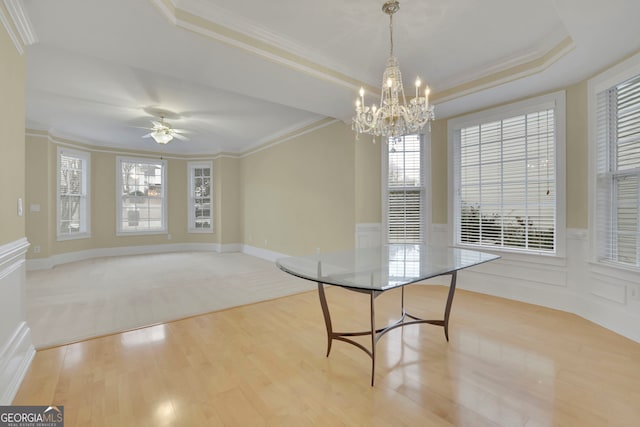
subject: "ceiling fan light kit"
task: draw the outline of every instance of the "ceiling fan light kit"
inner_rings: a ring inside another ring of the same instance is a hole
[[[397,59],[393,54],[393,32],[392,17],[399,9],[399,2],[395,0],[389,0],[382,6],[382,11],[389,16],[390,40],[390,55],[383,76],[379,108],[374,104],[366,106],[364,100],[365,88],[360,88],[359,97],[356,101],[355,115],[352,122],[352,127],[356,134],[364,133],[389,138],[396,138],[407,134],[418,133],[422,131],[425,125],[435,118],[434,107],[429,105],[428,97],[431,89],[426,85],[422,97],[421,90],[421,81],[418,77],[415,82],[416,90],[415,97],[406,103],[401,74]]]
[[[142,137],[145,138],[152,137],[156,143],[161,144],[167,144],[175,138],[182,139],[186,139],[186,137],[180,134],[181,130],[172,128],[164,122],[164,116],[160,115],[160,122],[152,121],[153,127],[148,129],[152,131]]]
[[[156,141],[156,143],[162,144],[166,144],[172,140],[173,136],[167,131],[155,131],[151,133],[151,137]]]

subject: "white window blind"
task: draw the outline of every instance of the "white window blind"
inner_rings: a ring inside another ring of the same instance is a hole
[[[638,249],[640,240],[639,212],[640,198],[640,75],[597,94],[597,213],[597,225],[598,255],[600,260],[640,267],[640,253]]]
[[[387,146],[388,161],[387,176],[387,237],[388,243],[422,243],[424,239],[424,227],[425,189],[423,167],[423,145],[422,138],[418,135],[408,135],[403,137],[389,139]]]
[[[213,232],[212,173],[212,162],[189,162],[189,232]]]
[[[530,251],[556,253],[556,185],[555,156],[556,144],[554,108],[545,108],[536,111],[484,122],[457,129],[455,162],[456,180],[456,244],[464,244]]]
[[[166,209],[165,190],[166,163],[162,160],[138,159],[128,159],[118,157],[118,178],[117,182],[118,192],[118,225],[117,229],[119,233],[132,233],[161,232],[166,231]]]
[[[82,152],[58,149],[57,211],[57,239],[69,239],[88,236],[89,226],[88,184],[89,180],[89,154]]]

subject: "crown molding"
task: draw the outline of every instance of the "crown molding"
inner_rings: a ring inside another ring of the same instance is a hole
[[[162,14],[172,25],[176,25],[175,12],[176,7],[172,0],[149,0],[153,5],[157,7]]]
[[[329,60],[318,55],[310,55],[308,49],[239,17],[219,7],[197,0],[178,1],[174,0],[148,0],[158,8],[170,24],[240,49],[295,70],[303,72],[317,78],[337,84],[355,91],[364,86],[367,90],[375,93],[378,89],[349,76],[344,72],[338,71],[336,65],[320,65],[331,64]]]
[[[484,75],[436,92],[432,98],[434,104],[445,102],[487,89],[507,83],[542,72],[570,52],[575,48],[575,43],[570,36],[567,36],[549,49],[533,58],[522,62],[522,58],[531,58],[533,53],[520,56],[520,60],[513,59],[502,63],[503,67],[507,64],[506,68],[499,69]],[[515,65],[508,66],[509,62]],[[497,68],[498,66],[490,68]]]
[[[333,118],[326,118],[311,122],[307,125],[288,132],[283,133],[267,142],[249,149],[242,153],[240,157],[246,157],[257,153],[293,139],[315,131],[338,122],[340,122],[340,120]]]
[[[225,9],[203,0],[148,0],[155,4],[166,19],[173,25],[241,49],[287,67],[339,85],[355,91],[363,86],[371,94],[378,94],[380,89],[351,77],[336,64],[293,41],[266,29]],[[575,47],[574,41],[568,34],[564,26],[560,26],[542,41],[529,49],[477,70],[451,79],[440,85],[443,89],[436,89],[431,98],[434,104],[445,102],[541,72],[563,57]]]
[[[469,72],[451,76],[440,85],[442,88],[450,88],[455,87],[493,75],[537,60],[544,57],[547,53],[551,51],[559,44],[563,43],[569,35],[563,25],[559,26],[536,44],[527,48],[514,53],[497,61],[493,61]]]
[[[26,11],[23,5],[23,0],[4,0],[5,6],[12,20],[14,25],[20,36],[24,45],[27,46],[32,45],[38,42],[37,36]]]
[[[22,42],[14,30],[14,27],[10,21],[5,13],[5,6],[2,4],[0,4],[0,22],[7,32],[16,49],[21,56],[24,52],[24,47]]]

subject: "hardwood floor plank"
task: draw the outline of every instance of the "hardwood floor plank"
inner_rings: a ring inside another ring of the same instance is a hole
[[[640,415],[640,345],[574,315],[540,307],[459,290],[454,303],[450,328],[451,341],[447,344],[441,327],[418,325],[392,331],[379,340],[375,388],[369,385],[370,359],[360,349],[335,341],[330,356],[326,358],[326,333],[316,292],[309,292],[54,348],[38,351],[13,404],[56,404],[65,406],[66,426],[134,425],[139,426],[246,425],[332,425],[524,426],[638,426]],[[364,296],[329,288],[327,294],[332,315],[340,329],[367,328],[368,302]],[[408,305],[420,316],[441,317],[446,289],[436,286],[415,286],[409,290]],[[398,295],[391,294],[377,301],[378,323],[398,316]]]

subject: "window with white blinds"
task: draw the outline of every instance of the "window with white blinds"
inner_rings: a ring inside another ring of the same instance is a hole
[[[529,103],[525,108],[501,108],[499,113],[458,121],[451,130],[453,134],[454,189],[454,226],[455,244],[538,253],[556,254],[557,250],[558,201],[557,154],[556,104],[546,102],[539,105]]]
[[[598,258],[602,261],[612,262],[640,268],[640,227],[639,223],[640,187],[640,75],[597,93],[596,133],[597,145],[597,176],[596,181],[597,203],[596,221]]]
[[[117,157],[117,234],[124,234],[136,233],[137,234],[166,232],[166,161],[149,159],[133,159]]]
[[[89,170],[90,158],[88,153],[74,150],[58,148],[57,159],[57,239],[62,240],[89,237],[89,197],[88,193],[89,183]]]
[[[423,138],[419,135],[407,135],[403,137],[389,138],[387,145],[387,172],[386,203],[387,243],[423,243],[425,238],[424,231],[425,188],[424,171],[424,147]]]

